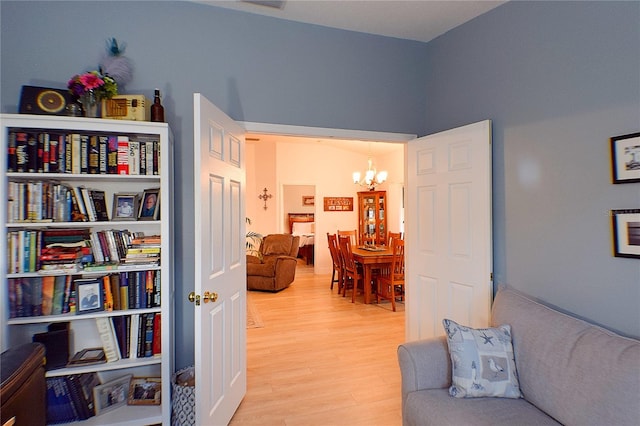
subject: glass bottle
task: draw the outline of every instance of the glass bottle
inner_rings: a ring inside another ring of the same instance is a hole
[[[154,101],[151,107],[151,122],[164,122],[164,109],[161,103],[160,97],[160,93],[159,89],[155,89],[154,97]]]

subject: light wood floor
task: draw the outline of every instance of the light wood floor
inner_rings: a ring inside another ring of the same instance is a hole
[[[337,289],[330,290],[330,275],[314,275],[302,265],[297,272],[295,281],[289,288],[277,293],[249,292],[248,296],[258,311],[264,327],[247,330],[248,361],[248,387],[246,395],[230,424],[235,425],[303,425],[396,426],[401,424],[400,374],[396,354],[397,346],[404,341],[404,304],[399,302],[397,312],[391,312],[390,301],[364,306],[362,294],[352,305],[349,292],[347,299],[337,295]]]

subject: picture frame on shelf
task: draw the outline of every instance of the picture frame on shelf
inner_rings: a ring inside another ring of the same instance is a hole
[[[97,279],[76,279],[74,281],[76,288],[77,301],[76,314],[85,314],[95,312],[103,311],[104,307],[102,295],[102,289],[101,282]]]
[[[132,374],[129,374],[103,384],[97,386],[93,388],[95,414],[99,415],[127,404],[128,396]]]
[[[610,138],[612,169],[612,179],[614,184],[640,182],[640,132],[625,135],[617,136]]]
[[[640,259],[640,209],[620,209],[611,211],[614,255],[616,257],[623,257]]]
[[[91,348],[86,348],[76,353],[69,361],[67,365],[68,367],[73,366],[80,366],[91,365],[95,364],[106,363],[106,357],[104,351],[102,347],[95,347]]]
[[[121,221],[133,221],[137,220],[137,213],[139,210],[139,193],[117,193],[113,195],[113,199],[112,220]]]
[[[161,377],[134,377],[131,381],[129,390],[127,405],[161,405]]]
[[[138,211],[138,220],[144,221],[147,220],[158,220],[160,216],[160,188],[155,188],[153,189],[145,189],[143,193],[142,199]]]

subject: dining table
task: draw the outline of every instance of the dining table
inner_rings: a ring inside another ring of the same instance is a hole
[[[371,297],[372,293],[371,289],[372,271],[379,268],[392,264],[393,255],[393,251],[391,247],[383,246],[377,246],[373,247],[365,246],[360,246],[352,248],[353,257],[356,262],[362,265],[363,269],[364,297],[364,303],[367,304],[371,303]]]

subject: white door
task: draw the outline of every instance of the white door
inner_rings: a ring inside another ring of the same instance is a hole
[[[194,98],[195,252],[195,321],[196,425],[227,425],[235,412],[246,392],[246,277],[245,236],[245,142],[243,129],[200,94],[195,94]]]
[[[406,223],[406,340],[427,338],[444,334],[442,319],[447,318],[471,327],[486,327],[489,323],[492,292],[491,129],[491,121],[484,121],[410,141],[407,146],[406,169],[407,190],[405,211]]]

